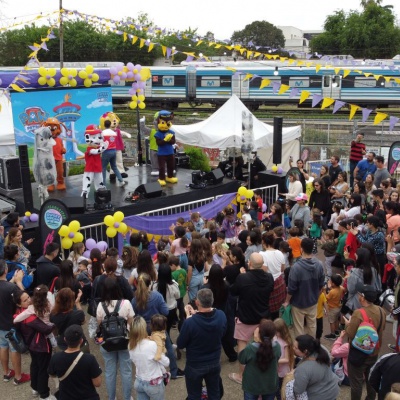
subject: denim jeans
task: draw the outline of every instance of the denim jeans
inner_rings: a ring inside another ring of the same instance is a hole
[[[177,365],[174,349],[172,345],[172,342],[168,334],[166,336],[165,346],[166,348],[166,356],[169,358],[170,362],[170,366],[169,364],[171,376],[172,378],[176,378],[178,368]]]
[[[258,400],[261,395],[261,400],[274,400],[275,398],[275,394],[259,395],[254,395],[247,392],[244,392],[244,400]]]
[[[220,400],[220,375],[221,367],[219,361],[218,363],[210,365],[199,367],[193,367],[189,365],[186,365],[185,370],[185,379],[188,396],[188,400],[196,400],[200,399],[202,390],[202,383],[204,379],[207,389],[208,400]]]
[[[104,359],[105,363],[105,378],[107,391],[109,400],[115,400],[116,396],[117,365],[119,362],[119,366],[121,377],[123,393],[123,400],[131,400],[132,382],[132,363],[130,359],[129,352],[128,350],[109,352],[105,351],[101,346],[100,351]]]
[[[204,283],[203,281],[204,277],[204,268],[200,273],[195,266],[194,268],[193,266],[193,271],[191,279],[188,286],[188,296],[190,301],[196,298],[198,292]]]
[[[123,179],[120,172],[119,171],[116,164],[116,150],[107,150],[102,153],[102,165],[103,183],[105,184],[106,181],[107,167],[109,163],[112,170],[113,170],[119,182],[123,182]]]
[[[137,400],[164,400],[165,391],[165,387],[163,381],[158,385],[150,385],[149,381],[144,381],[137,377],[134,383],[134,388],[137,393]]]

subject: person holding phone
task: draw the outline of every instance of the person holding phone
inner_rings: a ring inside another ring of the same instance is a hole
[[[386,219],[387,228],[386,233],[391,235],[393,238],[394,244],[400,243],[400,236],[399,232],[400,224],[400,204],[392,201],[390,201],[385,203]]]
[[[22,280],[22,284],[26,290],[28,288],[32,285],[33,279],[33,271],[29,272],[23,263],[18,262],[19,256],[19,250],[18,246],[14,245],[9,245],[4,247],[4,258],[6,262],[8,267],[7,280],[10,281],[14,275],[17,270],[22,270],[24,274]]]

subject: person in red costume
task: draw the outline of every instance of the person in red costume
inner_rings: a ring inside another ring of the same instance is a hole
[[[47,127],[51,130],[52,136],[56,143],[53,147],[53,154],[55,162],[57,175],[57,183],[56,188],[53,184],[47,187],[48,192],[53,192],[55,189],[60,190],[66,190],[64,179],[64,171],[63,162],[64,164],[63,156],[66,152],[66,149],[64,147],[62,138],[59,137],[61,133],[61,127],[62,123],[59,122],[57,118],[49,118],[41,125]]]

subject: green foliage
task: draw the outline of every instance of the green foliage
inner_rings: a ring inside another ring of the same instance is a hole
[[[209,172],[211,169],[210,167],[208,158],[201,148],[189,146],[184,146],[185,152],[190,158],[190,168],[194,170],[200,170],[205,172]]]
[[[251,41],[256,45],[263,47],[284,47],[285,43],[283,32],[278,28],[270,23],[266,21],[254,21],[253,23],[246,25],[244,29],[240,31],[235,31],[230,39],[234,42],[240,42],[243,46],[247,47],[247,44]]]
[[[362,12],[352,11],[347,14],[342,10],[336,11],[335,14],[327,16],[324,26],[325,32],[311,40],[311,48],[312,52],[319,52],[325,54],[350,54],[356,58],[391,58],[400,52],[400,28],[396,26],[396,18],[392,11],[391,6],[380,7],[379,1],[366,1],[362,4],[364,8]]]

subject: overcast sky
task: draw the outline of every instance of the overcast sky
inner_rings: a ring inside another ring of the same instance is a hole
[[[241,1],[237,0],[200,0],[196,1],[174,0],[113,1],[107,0],[62,0],[63,8],[97,16],[105,18],[120,19],[127,17],[135,18],[141,13],[147,13],[150,20],[162,28],[181,30],[189,28],[196,29],[199,35],[204,35],[209,31],[213,32],[216,38],[222,40],[230,38],[234,31],[241,30],[248,24],[258,20],[265,20],[276,26],[293,26],[303,30],[318,30],[322,29],[326,17],[341,9],[347,12],[351,10],[360,10],[360,0],[274,0],[270,1],[260,0]],[[41,12],[45,13],[57,10],[59,5],[59,0],[0,0],[0,27],[16,17],[32,18]],[[400,18],[400,0],[383,0],[383,5],[392,4],[398,19]]]

